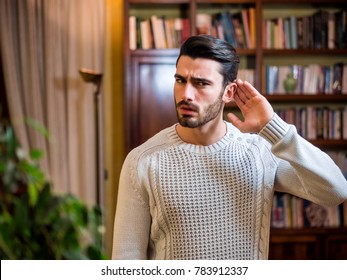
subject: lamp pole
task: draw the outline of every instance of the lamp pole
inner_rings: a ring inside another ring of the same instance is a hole
[[[103,150],[103,117],[101,87],[103,74],[86,68],[82,68],[78,70],[84,81],[88,83],[92,83],[95,85],[96,89],[94,93],[94,111],[95,115],[96,147],[96,163],[97,167],[96,178],[96,194],[97,202],[100,206],[104,206],[104,181],[106,178],[106,173],[104,169],[104,165]]]

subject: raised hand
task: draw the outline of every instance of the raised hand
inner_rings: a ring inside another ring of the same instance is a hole
[[[234,94],[234,100],[236,104],[240,109],[244,119],[243,121],[239,119],[236,115],[232,113],[228,113],[227,116],[230,122],[241,131],[244,132],[258,133],[271,119],[273,116],[274,112],[272,107],[265,97],[261,94],[248,82],[237,78],[236,82],[237,86],[236,92]]]

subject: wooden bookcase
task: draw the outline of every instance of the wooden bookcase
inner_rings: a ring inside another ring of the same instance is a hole
[[[290,62],[300,64],[301,60],[310,63],[322,59],[328,61],[341,61],[347,64],[347,49],[271,49],[263,48],[263,35],[262,24],[268,10],[278,11],[284,8],[291,10],[328,8],[341,9],[345,8],[345,0],[293,0],[289,1],[273,0],[124,0],[124,27],[125,91],[124,95],[125,107],[125,128],[126,152],[139,145],[162,129],[176,122],[176,114],[174,106],[173,89],[175,66],[178,53],[178,48],[164,49],[141,49],[129,50],[129,16],[134,15],[149,18],[153,15],[161,16],[161,15],[185,17],[190,21],[190,35],[196,35],[196,15],[201,12],[247,8],[253,7],[255,11],[255,48],[249,49],[237,49],[241,59],[240,68],[253,68],[255,73],[254,78],[254,85],[260,92],[264,92],[265,86],[265,64]],[[328,229],[320,229],[272,230],[271,235],[270,258],[276,259],[297,258],[305,259],[338,258],[347,258],[345,253],[334,255],[333,248],[347,248],[347,238],[340,235],[342,231],[346,236],[346,229]],[[333,95],[309,95],[304,93],[299,95],[293,94],[280,95],[276,94],[266,96],[274,107],[317,104],[322,106],[329,104],[333,106],[337,104],[347,106],[347,94]],[[330,150],[342,150],[347,151],[347,140],[312,140],[314,144],[323,149]],[[226,106],[226,110],[235,110],[235,105]]]

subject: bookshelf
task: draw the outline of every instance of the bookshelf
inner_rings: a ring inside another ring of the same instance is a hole
[[[347,109],[347,94],[310,94],[306,92],[286,94],[273,92],[270,96],[266,94],[266,65],[276,65],[283,66],[297,64],[304,65],[314,63],[321,65],[341,62],[347,64],[347,47],[341,48],[303,48],[279,49],[266,47],[263,26],[264,21],[271,18],[286,17],[290,14],[298,17],[312,14],[321,9],[332,11],[342,10],[345,6],[345,0],[293,0],[289,1],[275,0],[124,0],[124,54],[125,92],[124,96],[125,108],[125,148],[126,152],[139,145],[162,129],[176,122],[176,114],[172,95],[176,60],[178,53],[178,47],[155,48],[154,44],[146,50],[139,45],[138,36],[139,31],[130,31],[132,23],[128,19],[132,16],[138,19],[149,20],[154,14],[157,18],[176,19],[185,19],[185,25],[181,21],[178,26],[185,26],[186,30],[183,36],[196,35],[198,28],[196,19],[199,14],[210,15],[213,19],[216,14],[230,10],[232,14],[246,10],[252,9],[254,17],[254,44],[237,49],[240,59],[240,69],[250,69],[254,72],[253,83],[257,89],[265,95],[275,108],[282,108],[317,106],[343,107]],[[340,232],[346,233],[345,227],[337,229],[332,228],[274,229],[271,232],[270,258],[314,258],[334,258],[331,254],[331,247],[347,248],[347,238],[342,238]],[[339,139],[309,139],[312,143],[322,149],[329,151],[341,151],[347,153],[347,138]],[[237,110],[233,104],[227,104],[226,110]],[[286,255],[288,247],[296,248],[291,254]],[[337,258],[347,258],[346,254],[341,253]],[[133,41],[136,35],[137,41],[135,46]]]

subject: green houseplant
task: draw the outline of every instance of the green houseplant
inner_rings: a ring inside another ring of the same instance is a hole
[[[71,194],[57,195],[52,190],[52,184],[48,182],[43,171],[39,168],[38,161],[42,156],[42,152],[34,149],[27,157],[23,152],[8,121],[4,120],[0,115],[0,247],[0,259],[61,259],[106,259],[103,249],[101,229],[102,213],[98,207],[88,207],[80,200]]]

